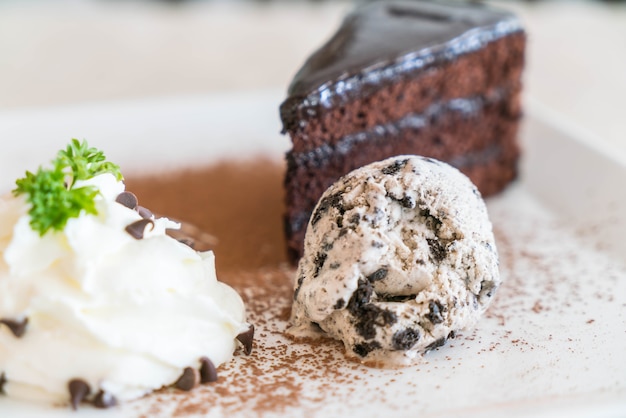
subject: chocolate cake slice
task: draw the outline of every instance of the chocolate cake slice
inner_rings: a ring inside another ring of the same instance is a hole
[[[521,113],[520,103],[521,77],[524,61],[525,34],[519,19],[509,12],[477,4],[414,1],[383,1],[366,5],[347,16],[337,33],[306,61],[293,80],[280,110],[284,132],[290,135],[293,145],[287,156],[285,225],[290,259],[297,262],[302,253],[304,234],[312,209],[326,188],[347,172],[371,162],[402,154],[417,154],[446,161],[468,175],[485,196],[497,193],[516,177],[519,150],[516,139]]]

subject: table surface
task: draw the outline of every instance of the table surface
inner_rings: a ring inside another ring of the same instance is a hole
[[[342,17],[353,6],[346,2],[115,2],[91,0],[72,0],[19,2],[15,0],[0,3],[0,113],[106,101],[131,100],[266,89],[285,89],[296,70],[309,54],[334,32]],[[525,75],[526,97],[551,109],[574,128],[595,137],[617,155],[626,156],[626,120],[623,102],[626,92],[626,4],[609,4],[598,2],[545,2],[515,3],[503,2],[498,5],[516,10],[525,22],[529,35],[527,70]]]

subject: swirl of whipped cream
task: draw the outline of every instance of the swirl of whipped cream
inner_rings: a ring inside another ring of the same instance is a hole
[[[152,218],[153,224],[146,227],[142,239],[136,239],[125,228],[143,218],[138,212],[116,202],[116,197],[124,191],[124,184],[107,173],[79,183],[97,187],[100,193],[96,199],[97,215],[82,214],[69,220],[63,231],[49,232],[42,236],[30,227],[29,206],[23,196],[0,198],[0,380],[5,381],[0,390],[10,397],[54,403],[69,403],[68,382],[79,379],[89,385],[91,396],[106,394],[107,399],[130,400],[176,382],[186,368],[200,369],[204,356],[217,366],[231,359],[238,344],[237,336],[249,330],[242,300],[233,289],[216,279],[213,252],[200,253],[166,235],[166,230],[180,226],[165,218]]]

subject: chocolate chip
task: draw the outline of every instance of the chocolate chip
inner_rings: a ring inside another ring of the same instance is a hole
[[[429,303],[429,313],[426,315],[432,324],[438,324],[444,322],[443,314],[446,310],[444,306],[440,302],[431,300]]]
[[[1,373],[0,376],[0,394],[4,394],[4,386],[7,382],[6,378],[4,373]]]
[[[120,193],[117,197],[115,201],[130,209],[134,210],[137,206],[138,204],[138,200],[136,196],[131,192],[126,191],[121,193]]]
[[[381,172],[386,175],[392,175],[396,174],[407,165],[408,159],[403,159],[405,160],[396,160],[390,165],[381,169]]]
[[[377,270],[366,278],[371,282],[373,282],[378,281],[383,279],[387,276],[388,272],[388,269],[383,267]]]
[[[187,246],[193,249],[195,248],[195,242],[193,239],[189,238],[180,238],[182,239],[178,239],[178,241]]]
[[[179,389],[184,391],[188,391],[192,390],[196,386],[197,386],[200,380],[200,376],[199,371],[191,367],[186,367],[183,372],[179,379],[175,382],[174,386]]]
[[[148,225],[151,225],[154,229],[154,222],[150,219],[142,219],[132,223],[125,228],[126,232],[130,234],[133,238],[138,239],[143,239],[145,230]]]
[[[368,355],[373,350],[381,348],[381,344],[376,341],[372,341],[374,342],[365,342],[357,344],[353,347],[353,351],[358,355],[361,357],[364,357]]]
[[[150,219],[153,217],[153,213],[148,209],[142,206],[137,206],[135,209],[139,214],[142,218],[146,219]]]
[[[338,310],[343,308],[345,305],[345,300],[343,299],[338,299],[335,304],[334,307],[334,309]]]
[[[210,359],[206,357],[202,357],[200,360],[201,364],[200,371],[200,379],[201,383],[211,383],[217,381],[218,377],[216,367]]]
[[[79,404],[89,395],[91,391],[90,387],[88,383],[81,379],[72,379],[68,384],[68,388],[70,395],[70,399],[72,407],[75,411],[77,409]]]
[[[237,340],[241,342],[244,348],[244,352],[246,355],[250,355],[252,351],[252,348],[254,336],[254,326],[250,325],[247,331],[241,333],[236,336]]]
[[[95,396],[93,401],[93,405],[97,408],[104,409],[112,407],[117,405],[117,399],[112,395],[107,392],[100,390]]]
[[[186,367],[183,372],[179,378],[173,385],[177,388],[185,391],[189,391],[199,384],[200,380],[200,375],[199,371],[194,368],[190,367]]]
[[[0,324],[3,324],[8,327],[15,337],[19,338],[23,336],[26,331],[26,329],[28,322],[28,318],[25,318],[20,321],[15,320],[11,319],[0,319]]]
[[[392,345],[395,350],[407,350],[413,347],[417,342],[420,338],[419,331],[409,328],[399,331],[394,334],[392,338]]]

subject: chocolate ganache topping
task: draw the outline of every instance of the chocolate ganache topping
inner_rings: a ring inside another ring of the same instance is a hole
[[[322,106],[327,107],[350,98],[354,95],[367,95],[369,86],[373,88],[385,82],[391,82],[404,74],[424,69],[444,61],[449,61],[460,55],[480,49],[486,44],[523,29],[520,21],[512,13],[477,4],[450,3],[446,4],[422,1],[380,1],[358,9],[346,17],[340,29],[328,42],[309,58],[293,79],[288,91],[290,98],[283,105],[283,113],[295,104],[306,107]]]

